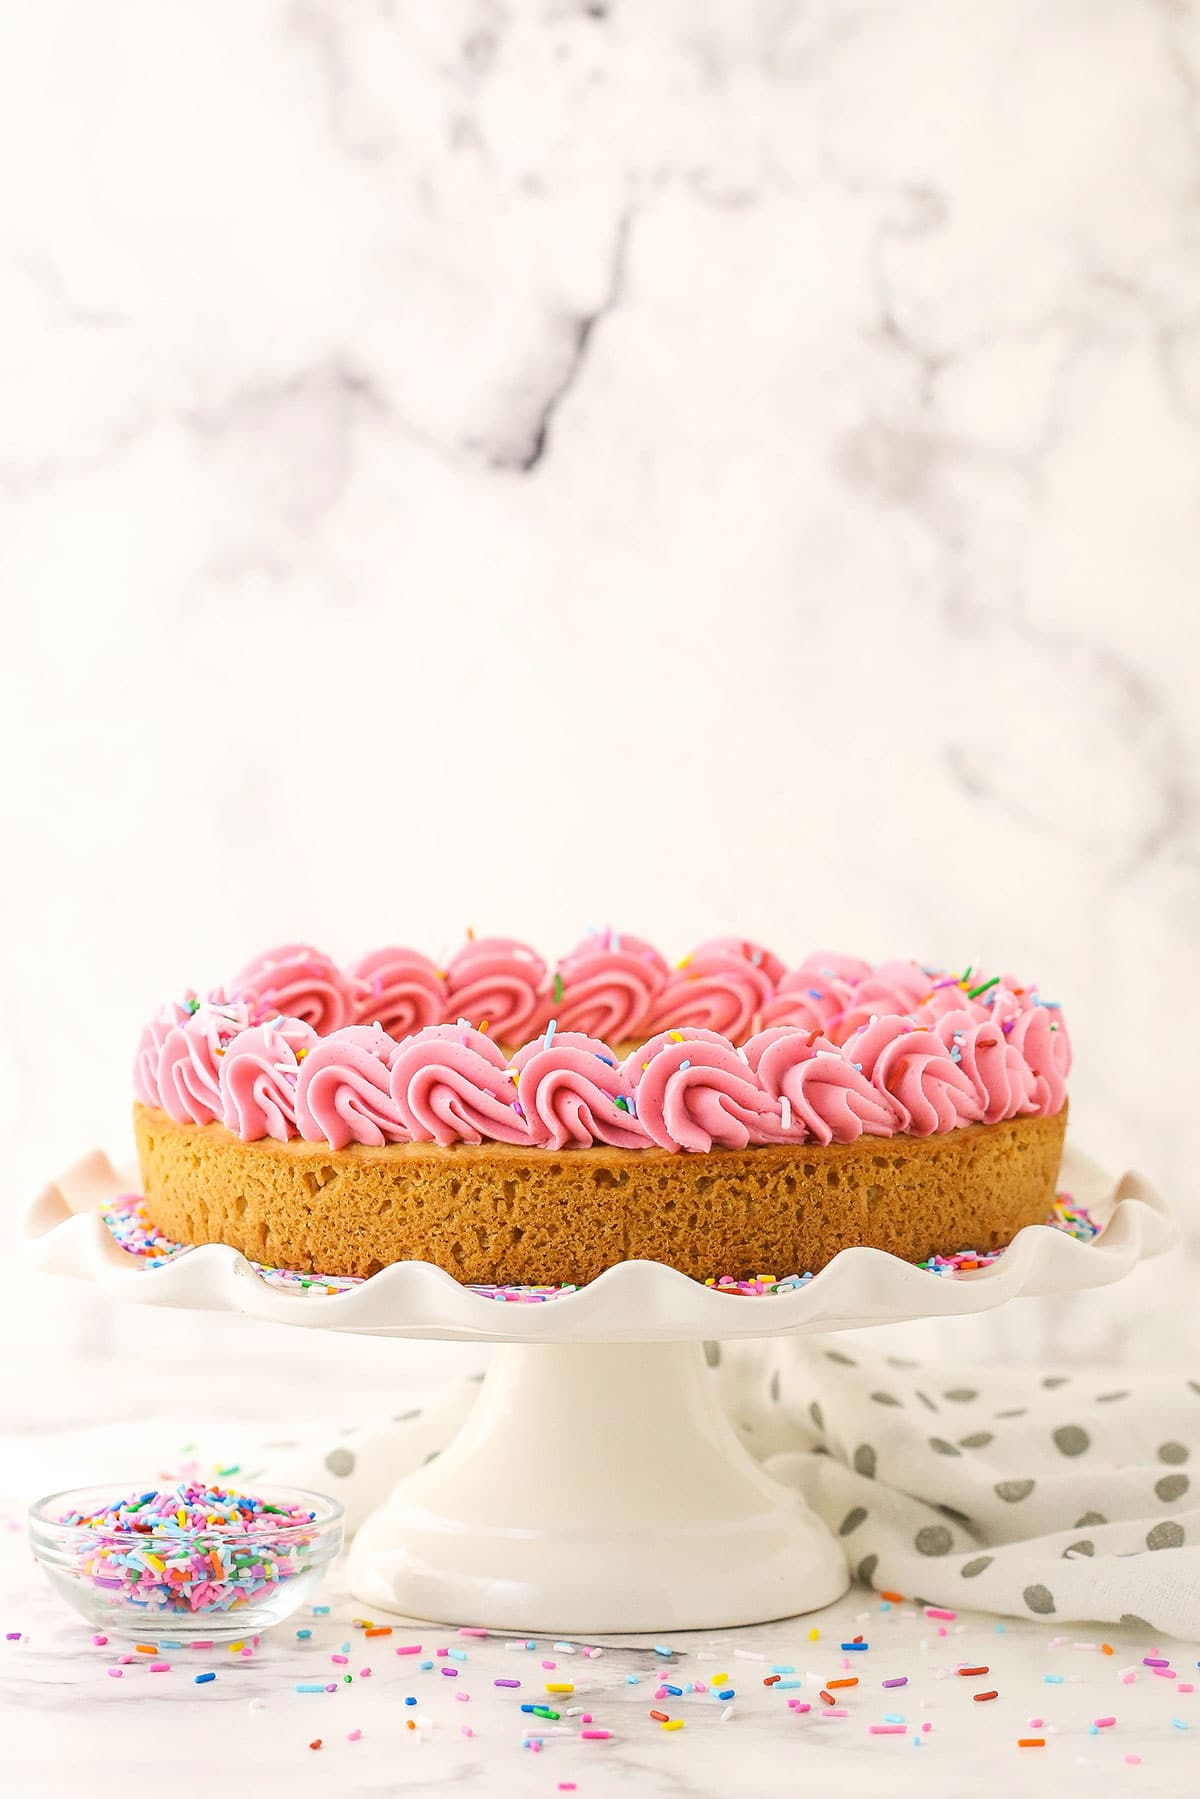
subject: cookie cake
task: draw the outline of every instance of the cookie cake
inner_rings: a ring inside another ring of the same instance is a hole
[[[751,1279],[766,1269],[818,1271],[845,1247],[869,1245],[916,1262],[952,1248],[994,1249],[1051,1213],[1065,1127],[1070,1044],[1059,1008],[1013,977],[817,953],[790,968],[764,947],[729,937],[708,941],[672,968],[649,942],[606,930],[589,935],[554,966],[516,940],[473,937],[442,967],[412,948],[383,948],[344,968],[309,945],[285,945],[255,958],[224,988],[167,1004],[143,1029],[134,1064],[134,1121],[148,1216],[162,1236],[184,1243],[227,1243],[261,1264],[364,1277],[400,1259],[432,1261],[463,1283],[582,1284],[624,1259],[651,1258],[699,1279]]]

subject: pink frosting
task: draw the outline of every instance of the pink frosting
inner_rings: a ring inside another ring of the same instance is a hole
[[[303,1059],[321,1041],[311,1026],[296,1018],[281,1018],[273,1023],[248,1028],[232,1040],[219,1066],[219,1089],[224,1125],[247,1142],[269,1136],[283,1142],[297,1134],[296,1087]]]
[[[711,938],[673,972],[645,940],[607,930],[591,934],[561,961],[552,983],[543,960],[527,946],[505,937],[470,941],[442,974],[415,949],[382,948],[345,971],[308,945],[287,945],[256,958],[237,978],[233,1003],[220,990],[164,1008],[141,1032],[132,1078],[138,1100],[200,1126],[219,1118],[244,1138],[303,1136],[335,1146],[417,1140],[476,1143],[487,1139],[564,1148],[602,1142],[630,1148],[651,1143],[686,1149],[811,1139],[825,1143],[906,1131],[922,1135],[1026,1113],[1054,1114],[1064,1105],[1072,1052],[1062,1013],[1012,976],[944,975],[904,960],[872,966],[853,957],[818,951],[789,971],[764,947],[735,937]],[[619,1063],[610,1046],[645,1034],[649,1038]],[[501,1046],[524,1043],[509,1065]]]
[[[1045,1115],[1053,1115],[1061,1109],[1066,1097],[1066,1077],[1070,1070],[1071,1054],[1069,1039],[1058,1009],[1039,1005],[1022,1013],[1012,1021],[1008,1034],[1009,1045],[1025,1062],[1032,1075],[1029,1110]]]
[[[854,1141],[862,1135],[891,1136],[900,1118],[899,1108],[888,1092],[877,1089],[828,1038],[785,1028],[771,1028],[759,1034],[746,1045],[746,1055],[767,1094],[788,1102],[792,1126],[823,1144]]]
[[[762,944],[734,935],[725,935],[707,939],[693,951],[693,957],[711,955],[739,958],[761,970],[772,988],[776,987],[785,973],[785,964],[779,956]]]
[[[1034,1073],[1019,1049],[1005,1033],[1001,1025],[988,1016],[979,1022],[972,1011],[963,1010],[946,1012],[938,1021],[935,1032],[952,1058],[973,1083],[984,1123],[992,1123],[1033,1109]]]
[[[761,1010],[761,1025],[765,1029],[773,1025],[790,1025],[809,1030],[825,1030],[839,1019],[851,1001],[853,990],[850,984],[838,976],[819,972],[806,966],[786,973],[779,982],[775,992]]]
[[[397,1040],[445,1019],[448,1005],[446,978],[429,959],[414,949],[392,947],[379,949],[351,964],[347,972],[358,993],[356,1023],[377,1022]]]
[[[829,1022],[828,1033],[835,1042],[843,1044],[852,1033],[875,1017],[910,1015],[930,993],[934,979],[916,963],[896,960],[882,963],[854,986],[850,1002],[839,1018]]]
[[[399,1047],[381,1028],[361,1026],[347,1026],[322,1039],[304,1055],[295,1090],[296,1119],[300,1135],[311,1142],[325,1140],[336,1150],[352,1142],[374,1147],[406,1140],[409,1134],[391,1094],[390,1075]]]
[[[900,1111],[898,1130],[920,1136],[947,1131],[982,1118],[982,1108],[973,1082],[949,1054],[941,1039],[933,1033],[915,1028],[909,1020],[895,1015],[874,1018],[845,1047],[846,1056],[878,1089],[891,1095]]]
[[[537,1039],[520,1049],[511,1066],[518,1072],[517,1098],[533,1142],[557,1149],[602,1143],[628,1149],[645,1148],[650,1138],[635,1116],[634,1087],[623,1067],[618,1064],[606,1042],[580,1033],[557,1031],[549,1041]]]
[[[685,960],[668,978],[657,997],[643,1028],[652,1034],[673,1027],[693,1026],[712,1030],[727,1038],[740,1040],[749,1035],[763,1005],[770,997],[773,984],[764,970],[740,954],[701,949]]]
[[[328,956],[306,944],[288,944],[266,951],[245,966],[231,984],[231,992],[260,1016],[280,1014],[302,1019],[323,1037],[349,1024],[357,1014],[358,987]]]
[[[491,1037],[468,1027],[442,1026],[425,1028],[401,1047],[391,1070],[391,1093],[409,1134],[416,1141],[435,1141],[444,1146],[456,1143],[478,1144],[485,1139],[529,1145],[533,1138],[517,1103],[516,1085],[505,1057]]]
[[[161,1105],[176,1122],[205,1124],[221,1117],[222,1107],[219,1091],[219,1064],[228,1044],[251,1023],[248,1006],[241,1004],[219,1005],[205,1002],[183,1023],[174,1025],[163,1038],[157,1073],[157,1084]]]
[[[667,963],[651,945],[633,936],[608,930],[590,934],[560,962],[561,995],[552,1005],[560,1031],[580,1032],[618,1044],[639,1033],[669,975]]]
[[[158,1077],[163,1046],[173,1027],[187,1021],[191,1014],[188,1007],[171,1001],[143,1028],[135,1056],[133,1082],[136,1097],[142,1104],[158,1108],[162,1103]]]
[[[448,1011],[451,1017],[464,1017],[474,1024],[487,1024],[489,1034],[497,1043],[520,1044],[544,1024],[549,1017],[545,962],[530,946],[509,938],[494,937],[470,940],[451,960],[446,971]]]
[[[764,1092],[752,1069],[727,1040],[723,1044],[704,1037],[666,1043],[651,1057],[638,1082],[635,1095],[638,1118],[653,1141],[666,1149],[705,1152],[715,1147],[737,1149],[787,1140],[779,1103]]]

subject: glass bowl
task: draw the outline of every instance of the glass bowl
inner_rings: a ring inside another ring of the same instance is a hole
[[[257,1486],[253,1498],[284,1509],[303,1508],[312,1518],[252,1532],[225,1522],[188,1528],[156,1516],[148,1529],[117,1530],[97,1520],[132,1489],[110,1482],[48,1495],[30,1507],[29,1524],[32,1552],[51,1583],[96,1629],[153,1642],[226,1641],[260,1633],[285,1619],[315,1592],[326,1568],[343,1546],[343,1508],[336,1500],[300,1489]],[[147,1495],[170,1489],[146,1487]]]

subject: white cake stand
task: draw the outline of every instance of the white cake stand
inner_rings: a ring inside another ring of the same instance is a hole
[[[471,1415],[447,1450],[397,1483],[389,1499],[358,1530],[349,1559],[350,1590],[373,1610],[538,1634],[589,1635],[744,1625],[819,1608],[842,1596],[850,1579],[839,1543],[797,1494],[768,1477],[741,1444],[705,1371],[702,1342],[833,1330],[986,1310],[1013,1297],[1071,1291],[1111,1283],[1174,1241],[1168,1211],[1146,1181],[1132,1172],[1115,1181],[1070,1147],[1058,1183],[1105,1225],[1087,1245],[1049,1227],[1030,1227],[985,1271],[943,1279],[874,1249],[845,1250],[814,1281],[791,1293],[749,1298],[719,1293],[659,1264],[633,1261],[614,1268],[576,1293],[539,1304],[502,1303],[472,1293],[429,1263],[396,1263],[343,1295],[282,1290],[267,1283],[240,1252],[204,1245],[157,1269],[141,1265],[119,1247],[97,1213],[100,1203],[132,1189],[98,1151],[42,1191],[25,1221],[29,1260],[44,1271],[89,1279],[117,1298],[158,1305],[238,1311],[278,1322],[384,1336],[464,1339],[499,1344]]]

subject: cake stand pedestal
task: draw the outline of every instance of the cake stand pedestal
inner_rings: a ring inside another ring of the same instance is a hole
[[[850,1578],[841,1546],[799,1495],[768,1476],[741,1444],[705,1373],[702,1341],[796,1334],[983,1311],[1018,1295],[1061,1293],[1111,1283],[1171,1245],[1175,1234],[1166,1207],[1140,1175],[1126,1174],[1117,1182],[1069,1146],[1059,1182],[1104,1225],[1092,1243],[1040,1225],[1023,1231],[994,1264],[973,1274],[943,1279],[873,1249],[846,1250],[810,1283],[789,1293],[749,1298],[720,1293],[654,1262],[622,1263],[579,1291],[541,1304],[502,1303],[471,1292],[428,1263],[396,1263],[344,1294],[279,1289],[232,1248],[205,1245],[153,1269],[122,1251],[98,1214],[99,1205],[130,1189],[99,1151],[42,1190],[25,1221],[26,1256],[40,1269],[93,1281],[115,1296],[142,1303],[242,1312],[300,1326],[388,1336],[467,1339],[499,1345],[473,1411],[448,1449],[397,1482],[389,1499],[360,1526],[347,1565],[350,1590],[371,1609],[501,1630],[575,1636],[744,1625],[823,1607],[845,1592]]]

